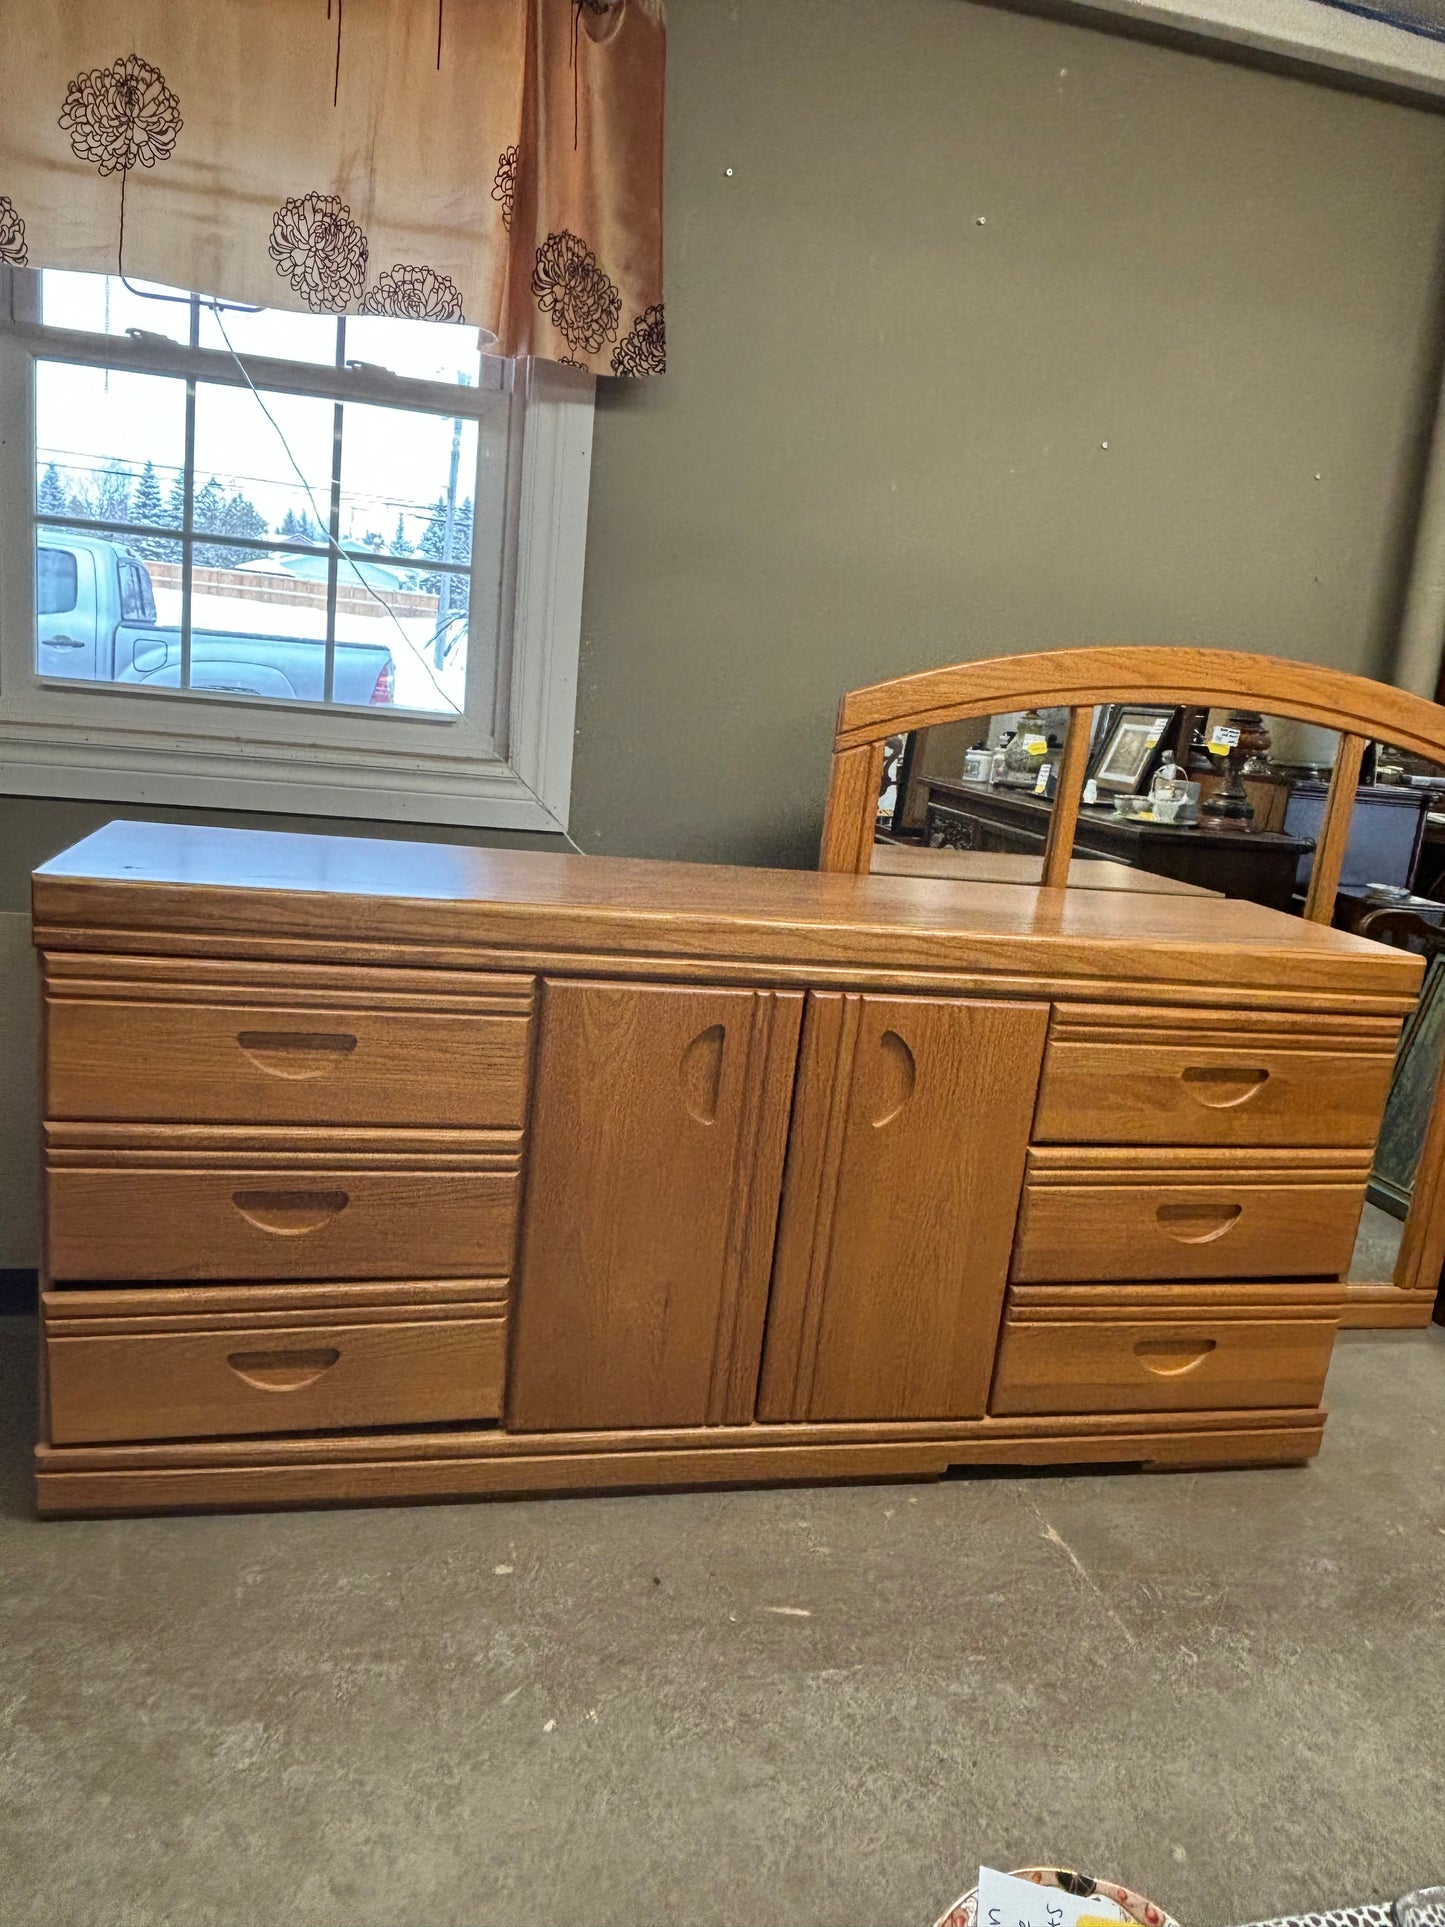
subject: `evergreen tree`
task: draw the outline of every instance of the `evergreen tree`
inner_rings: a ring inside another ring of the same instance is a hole
[[[430,511],[417,546],[417,553],[435,559],[442,558],[445,542],[446,496],[439,496]],[[436,581],[434,576],[427,578],[428,586]]]
[[[471,510],[470,498],[453,509],[450,536],[448,540],[446,496],[440,494],[431,509],[417,547],[421,554],[436,560],[456,560],[465,556],[469,551]],[[421,577],[421,586],[430,593],[440,594],[441,575],[433,572]]]
[[[474,507],[472,498],[468,495],[460,506],[455,517],[453,551],[454,558],[460,561],[470,561],[473,535]],[[469,608],[469,576],[462,574],[451,577],[450,606],[452,612],[466,614]]]
[[[131,520],[132,478],[124,463],[118,460],[110,460],[101,471],[95,491],[96,513],[101,520],[123,522]]]
[[[186,498],[184,474],[178,471],[172,483],[166,502],[166,520],[171,527],[179,529],[183,526]]]
[[[147,460],[137,481],[131,505],[131,514],[135,522],[151,526],[163,525],[165,515],[163,498],[152,460]]]
[[[222,513],[220,526],[227,535],[256,538],[266,535],[270,527],[249,499],[238,491],[230,497]]]
[[[398,513],[395,532],[390,547],[390,553],[402,556],[411,555],[414,551],[413,546],[407,536],[403,515]]]
[[[166,525],[166,510],[153,463],[147,459],[137,483],[131,505],[131,519],[138,523],[154,527]],[[130,544],[135,551],[147,557],[157,558],[167,554],[174,545],[155,538],[142,537]]]
[[[468,497],[454,507],[449,541],[446,525],[446,499],[439,497],[430,514],[419,544],[420,552],[435,559],[464,563],[470,559],[474,510],[472,498]],[[467,575],[436,571],[420,577],[420,587],[439,598],[439,614],[444,616],[467,612],[469,583]]]
[[[69,496],[63,483],[57,465],[52,461],[46,467],[37,492],[38,510],[43,514],[69,514]]]
[[[299,543],[319,543],[322,539],[322,533],[306,511],[297,513],[288,508],[278,531],[282,539]]]
[[[222,533],[228,500],[223,486],[214,475],[195,495],[193,507],[193,528],[199,532]],[[229,553],[221,544],[197,542],[193,550],[193,558],[196,565],[210,567],[225,567],[230,559]]]
[[[228,499],[224,488],[218,478],[214,476],[195,494],[193,514],[193,525],[198,531],[219,532],[222,526]]]

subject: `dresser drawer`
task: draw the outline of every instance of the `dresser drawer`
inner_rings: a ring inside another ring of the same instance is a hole
[[[1213,1308],[1205,1294],[1229,1287],[1201,1287],[1166,1313],[1125,1302],[1116,1310],[1093,1309],[1072,1317],[1067,1307],[1029,1301],[1028,1291],[1011,1294],[996,1363],[990,1414],[1009,1417],[1179,1410],[1318,1407],[1338,1325],[1339,1302],[1315,1306],[1254,1304],[1245,1313],[1226,1306]]]
[[[405,1125],[507,1128],[523,1123],[530,1056],[527,1014],[452,1015],[406,1010],[66,998],[52,999],[47,1010],[47,1105],[52,1119],[210,1123]]]
[[[248,1329],[243,1320],[217,1321],[216,1328],[182,1331],[116,1329],[139,1321],[89,1317],[83,1335],[46,1336],[51,1442],[65,1444],[217,1437],[492,1420],[502,1411],[506,1319],[495,1306],[448,1307],[446,1316],[408,1318],[404,1313],[383,1322],[318,1322],[279,1329]]]
[[[1318,1156],[1297,1152],[1177,1152],[1168,1161],[1116,1151],[1053,1152],[1035,1147],[1030,1156],[1011,1273],[1014,1282],[1090,1280],[1311,1277],[1342,1274],[1350,1265],[1368,1174],[1368,1156]]]
[[[470,1276],[510,1271],[520,1174],[513,1167],[475,1172],[235,1169],[55,1168],[48,1173],[49,1272],[57,1280],[371,1279]]]
[[[1374,1143],[1394,1065],[1392,1054],[1242,1047],[1217,1048],[1208,1044],[1094,1043],[1051,1040],[1046,1056],[1033,1133],[1036,1142],[1161,1145],[1368,1146]]]

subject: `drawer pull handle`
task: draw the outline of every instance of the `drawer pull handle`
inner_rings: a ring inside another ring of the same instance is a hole
[[[889,1123],[901,1113],[914,1092],[917,1074],[915,1057],[907,1043],[896,1030],[889,1029],[884,1032],[880,1040],[880,1068],[872,1125],[878,1129]]]
[[[1184,1340],[1176,1338],[1157,1338],[1139,1340],[1133,1349],[1146,1369],[1160,1376],[1182,1376],[1197,1368],[1216,1347],[1217,1341],[1213,1339]]]
[[[1229,1108],[1244,1104],[1264,1086],[1270,1074],[1266,1068],[1188,1067],[1182,1073],[1182,1080],[1194,1100],[1210,1108]]]
[[[1156,1216],[1162,1229],[1178,1241],[1193,1244],[1203,1244],[1220,1238],[1232,1228],[1241,1215],[1241,1205],[1209,1202],[1187,1203],[1158,1205]]]
[[[297,1390],[314,1383],[340,1359],[339,1349],[326,1348],[259,1351],[236,1351],[227,1356],[227,1364],[238,1376],[257,1389],[283,1392]]]
[[[725,1040],[725,1026],[716,1024],[705,1029],[690,1041],[683,1053],[680,1066],[680,1074],[685,1108],[696,1121],[710,1125],[716,1121],[721,1087]]]
[[[316,1230],[336,1217],[348,1206],[349,1198],[345,1191],[295,1190],[240,1190],[232,1194],[232,1204],[250,1222],[268,1233],[285,1236],[301,1235]]]
[[[237,1042],[240,1049],[258,1068],[272,1075],[294,1079],[305,1079],[326,1075],[355,1050],[358,1041],[355,1035],[347,1033],[248,1030],[237,1033]]]

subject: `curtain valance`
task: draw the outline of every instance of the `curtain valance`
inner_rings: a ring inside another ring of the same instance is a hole
[[[0,23],[0,258],[18,264],[124,274],[264,307],[461,320],[490,329],[504,354],[539,356],[606,374],[647,375],[664,367],[661,204],[665,27],[657,0],[109,0],[4,0]]]

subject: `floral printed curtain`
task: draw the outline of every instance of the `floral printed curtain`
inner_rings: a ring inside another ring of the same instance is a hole
[[[665,36],[661,0],[62,0],[4,0],[0,7],[0,258],[14,264],[117,273],[259,306],[473,322],[493,332],[504,355],[533,355],[608,375],[660,373],[665,361],[661,263],[662,134]]]

